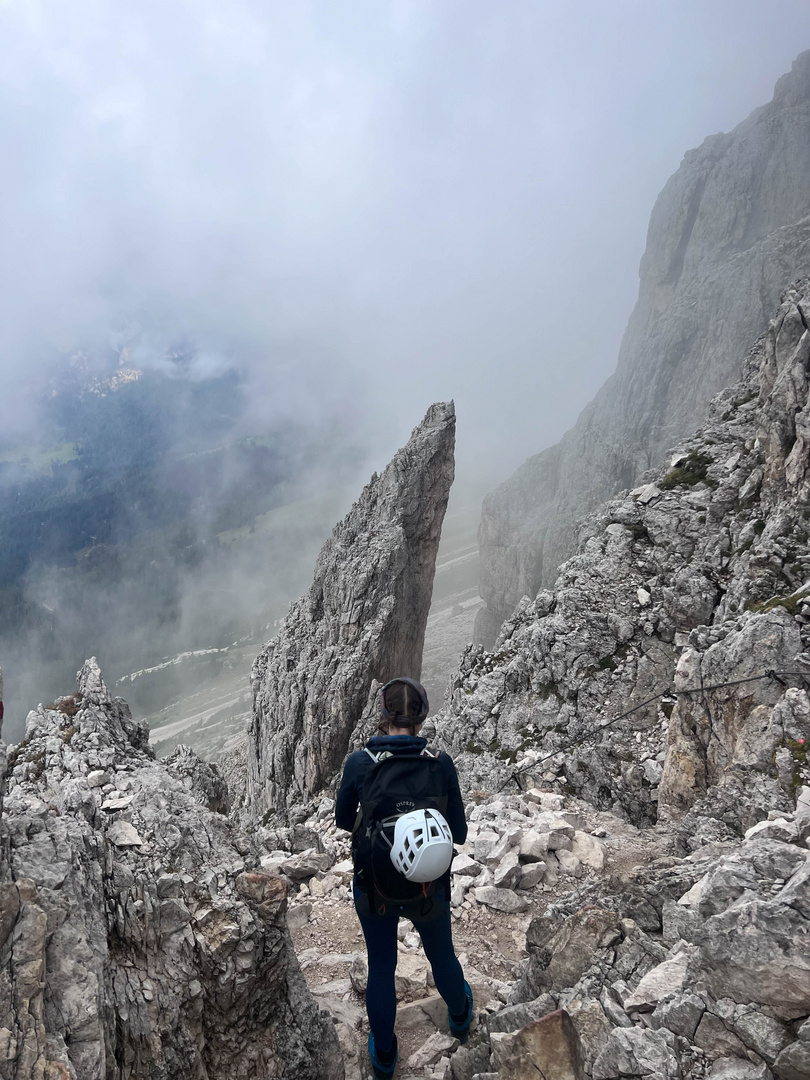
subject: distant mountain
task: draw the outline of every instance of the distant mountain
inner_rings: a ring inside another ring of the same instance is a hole
[[[602,501],[630,485],[641,472],[662,462],[665,453],[701,421],[712,395],[735,380],[748,343],[764,330],[786,284],[810,270],[810,52],[805,52],[777,83],[773,99],[729,133],[709,136],[699,148],[688,152],[654,205],[640,271],[639,298],[624,336],[616,371],[559,443],[531,458],[485,500],[480,527],[481,594],[487,604],[476,622],[476,638],[490,647],[501,624],[524,595],[535,596],[539,587],[553,585],[559,564],[574,552],[576,523]],[[587,300],[579,298],[583,318],[587,318]]]

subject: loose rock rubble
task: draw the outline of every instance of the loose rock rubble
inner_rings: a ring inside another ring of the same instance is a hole
[[[630,852],[647,858],[656,838],[645,837],[625,821],[559,794],[534,790],[518,796],[479,791],[467,804],[469,835],[453,862],[451,909],[457,948],[482,1021],[506,1009],[521,962],[526,960],[526,929],[533,916],[543,913],[548,903],[589,881],[597,884],[606,868],[620,872]],[[350,1077],[365,1075],[365,953],[350,891],[352,873],[349,837],[334,826],[334,799],[324,795],[308,818],[294,827],[259,826],[253,835],[267,851],[261,858],[262,865],[287,877],[290,900],[288,919],[308,985],[321,1006],[333,1016]],[[399,1008],[397,1021],[404,1075],[446,1078],[456,1051],[447,1032],[446,1007],[438,996],[417,934],[404,920],[399,927],[399,956],[396,980]]]
[[[572,1062],[556,1076],[605,1080],[626,1076],[653,1076],[674,1080],[708,1077],[805,1077],[810,1065],[810,852],[798,836],[810,822],[810,788],[801,788],[794,817],[794,843],[767,838],[765,823],[721,856],[698,852],[683,859],[662,857],[638,868],[625,882],[610,880],[580,887],[533,919],[527,933],[529,956],[508,1007],[484,1019],[469,1045],[452,1057],[452,1080],[465,1080],[490,1073],[513,1075],[503,1068],[503,1032],[520,1031],[520,1026],[562,1008],[573,1023],[563,1041]]]
[[[624,1076],[660,1076],[668,1080],[701,1080],[705,1077],[800,1077],[810,1044],[810,882],[810,788],[801,787],[794,811],[756,823],[744,839],[713,841],[683,857],[663,853],[673,842],[667,830],[641,831],[576,799],[538,790],[506,797],[480,791],[468,807],[470,837],[453,862],[453,933],[475,995],[477,1019],[468,1046],[456,1049],[447,1033],[445,1006],[434,990],[417,935],[406,921],[400,924],[397,1028],[403,1053],[402,1076],[466,1080],[490,1075],[524,1080],[552,1052],[560,1080],[610,1080]],[[303,854],[309,876],[301,878],[301,857],[280,851],[268,856],[289,879],[294,935],[309,986],[336,1025],[350,1078],[364,1076],[365,954],[349,891],[348,839],[332,824],[332,801],[324,797],[317,812],[285,838],[290,849],[307,835],[319,841]],[[568,852],[585,838],[599,847],[598,867],[581,860],[581,877],[548,870],[548,856]],[[483,938],[510,938],[527,944],[487,973],[477,968],[486,952]],[[524,869],[547,863],[540,882],[527,890],[513,874],[510,887],[475,884],[516,865]],[[312,862],[318,847],[326,857]]]

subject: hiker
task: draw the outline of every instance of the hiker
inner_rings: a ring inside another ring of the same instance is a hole
[[[382,687],[379,730],[384,734],[370,739],[364,750],[352,753],[347,759],[336,802],[336,824],[353,833],[354,902],[366,942],[368,957],[367,1009],[370,1028],[368,1048],[376,1080],[391,1079],[397,1062],[395,970],[397,961],[397,929],[399,916],[409,918],[420,935],[437,989],[447,1004],[450,1032],[464,1043],[473,1016],[473,999],[453,947],[450,910],[450,865],[454,843],[463,843],[468,833],[456,769],[449,755],[428,753],[426,740],[418,734],[429,708],[426,692],[418,681],[399,677]]]

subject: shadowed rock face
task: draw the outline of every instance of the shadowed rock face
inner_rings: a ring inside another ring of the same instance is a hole
[[[248,737],[247,809],[254,818],[271,809],[284,815],[288,807],[319,790],[340,768],[375,681],[384,682],[397,675],[420,676],[425,629],[432,593],[436,556],[454,468],[455,410],[452,403],[434,405],[381,475],[374,475],[344,520],[337,525],[317,559],[313,584],[306,595],[293,604],[277,636],[262,651],[252,667],[254,710]]]
[[[260,870],[253,845],[224,815],[205,808],[222,783],[213,770],[186,750],[175,762],[176,775],[152,757],[145,725],[134,722],[124,701],[110,697],[94,658],[79,672],[79,692],[29,714],[24,740],[9,753],[7,794],[0,829],[5,841],[0,851],[0,1076],[21,1080],[70,1077],[118,1080],[297,1076],[309,1080],[343,1080],[343,1067],[333,1024],[321,1016],[300,972],[286,925],[286,883],[281,877]]]
[[[476,639],[490,648],[500,626],[524,595],[533,598],[541,586],[553,586],[559,565],[575,548],[575,523],[614,493],[631,486],[640,473],[661,463],[666,450],[698,425],[712,396],[739,376],[739,362],[750,342],[764,330],[787,282],[807,272],[810,261],[810,53],[803,53],[776,86],[774,98],[728,134],[713,135],[686,157],[658,198],[651,217],[645,253],[641,262],[639,298],[623,339],[617,370],[559,443],[532,458],[485,500],[480,528],[482,596],[488,604],[476,621]]]

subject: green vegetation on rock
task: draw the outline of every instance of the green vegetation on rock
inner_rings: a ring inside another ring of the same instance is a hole
[[[712,464],[713,460],[710,456],[696,451],[690,451],[682,464],[670,470],[658,486],[662,490],[671,490],[679,486],[694,486],[701,482],[706,481],[708,468]]]
[[[785,596],[776,596],[764,601],[749,601],[746,606],[746,609],[757,614],[765,614],[779,607],[784,608],[789,614],[794,615],[798,614],[801,602],[807,597],[802,591]]]

